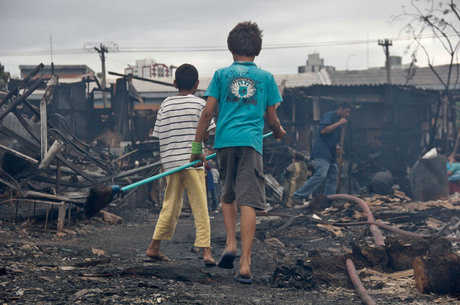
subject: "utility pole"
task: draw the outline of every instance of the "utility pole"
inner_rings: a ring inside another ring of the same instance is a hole
[[[108,103],[106,88],[106,81],[105,54],[109,52],[118,52],[118,46],[116,43],[108,41],[108,42],[99,43],[93,42],[88,42],[83,46],[83,50],[88,53],[93,53],[97,52],[100,56],[102,67],[102,78],[101,85],[103,101],[103,107],[106,108]]]
[[[101,84],[102,88],[103,104],[103,107],[106,108],[107,104],[107,95],[105,89],[106,91],[106,78],[105,59],[105,53],[108,53],[108,49],[101,43],[99,48],[95,47],[94,48],[99,54],[101,59],[102,69],[102,80]]]
[[[50,34],[50,49],[51,65],[51,75],[54,75],[54,68],[53,55],[52,40],[52,34]]]
[[[384,51],[386,58],[386,63],[385,61],[387,76],[387,84],[391,84],[391,67],[389,57],[389,46],[392,46],[392,41],[388,39],[380,40],[379,38],[378,43],[379,45],[383,46]]]

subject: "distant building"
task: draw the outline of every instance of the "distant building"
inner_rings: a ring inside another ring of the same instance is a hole
[[[67,78],[77,78],[84,74],[88,74],[92,73],[94,76],[95,72],[86,65],[54,65],[54,74],[58,76],[60,79]],[[36,67],[36,65],[19,65],[20,74],[22,79],[32,72]],[[51,65],[45,65],[43,72],[42,78],[46,79],[51,77]],[[39,75],[34,76],[38,77]]]
[[[305,66],[299,66],[298,69],[298,73],[314,72],[318,72],[322,70],[331,71],[335,71],[335,67],[331,66],[325,66],[324,63],[324,59],[320,58],[320,57],[319,53],[311,53],[313,54],[308,54],[308,59]]]
[[[125,70],[125,74],[131,74],[135,76],[146,78],[168,77],[172,76],[172,70],[175,66],[169,66],[169,67],[165,64],[161,63],[157,63],[154,59],[142,59],[140,60],[136,60],[136,64],[133,66],[129,65]]]
[[[402,57],[400,56],[389,56],[390,65],[392,70],[402,69],[406,69],[410,66],[407,64],[403,65],[402,62]],[[387,68],[384,66],[382,67],[371,67],[367,69],[369,70],[384,70]]]
[[[401,69],[403,68],[402,63],[402,57],[400,56],[389,56],[389,60],[391,68],[394,69]]]

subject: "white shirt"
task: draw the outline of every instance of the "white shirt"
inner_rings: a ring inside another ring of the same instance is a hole
[[[194,140],[198,123],[202,112],[206,104],[206,100],[190,94],[186,96],[179,95],[166,98],[162,103],[158,112],[152,136],[159,138],[160,150],[160,157],[164,170],[167,171],[185,164],[189,163],[189,159],[191,154],[191,144]],[[214,121],[212,119],[207,131],[216,128]]]

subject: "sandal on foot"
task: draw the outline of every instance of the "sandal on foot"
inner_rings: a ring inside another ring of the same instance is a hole
[[[234,264],[233,263],[236,257],[236,256],[234,253],[230,252],[225,252],[222,256],[218,264],[218,267],[226,269],[232,269],[234,268]]]
[[[165,262],[169,261],[169,258],[167,257],[163,254],[162,254],[158,256],[148,256],[147,254],[147,257],[151,260],[159,262]]]
[[[207,260],[209,261],[204,261],[205,266],[208,267],[213,267],[217,266],[217,263],[215,261],[211,261]]]
[[[253,277],[252,274],[250,278],[245,278],[240,275],[238,271],[235,275],[234,279],[239,282],[245,284],[252,284],[253,278]]]

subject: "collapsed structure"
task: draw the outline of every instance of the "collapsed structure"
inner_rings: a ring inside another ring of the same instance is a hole
[[[156,111],[164,97],[173,93],[172,78],[166,78],[161,81],[111,73],[119,77],[106,92],[110,98],[109,108],[101,107],[102,89],[96,77],[91,72],[68,79],[59,79],[54,75],[43,73],[44,65],[39,65],[2,97],[0,104],[0,211],[11,219],[30,220],[38,215],[44,217],[44,229],[48,231],[54,222],[58,231],[77,217],[90,187],[101,183],[125,185],[149,176],[160,169],[157,144],[149,135],[155,119]],[[385,84],[385,78],[381,71],[363,72],[364,76],[354,71],[322,71],[292,75],[275,75],[284,100],[278,109],[279,116],[288,133],[281,143],[270,139],[265,143],[264,154],[265,170],[271,203],[276,206],[282,194],[282,173],[289,163],[293,151],[307,156],[313,143],[322,113],[335,109],[336,103],[346,101],[354,106],[345,141],[345,158],[341,192],[351,194],[364,192],[371,174],[388,169],[395,178],[395,182],[408,196],[417,198],[419,192],[413,193],[408,177],[412,167],[425,152],[436,146],[446,153],[451,152],[454,146],[456,132],[449,120],[451,109],[444,101],[443,92],[425,80],[426,71],[421,68],[420,79],[414,78],[410,81],[402,77],[394,76],[394,84]],[[146,200],[161,202],[160,182],[138,189],[117,200],[115,205]],[[301,264],[278,269],[278,278],[288,282],[292,279],[286,274],[297,268],[303,268],[306,278],[310,276],[309,267]],[[354,247],[353,252],[375,262],[381,253],[363,245]],[[265,240],[271,238],[300,219],[306,220],[301,217],[284,223]],[[334,225],[321,223],[322,229],[338,235],[340,223]],[[203,94],[210,80],[205,78],[200,80],[199,94]],[[419,259],[418,264],[422,270],[429,269],[430,260]],[[367,218],[371,233],[377,236],[375,220]],[[450,221],[448,226],[454,234],[458,230],[458,222]],[[449,211],[458,212],[458,202],[449,202]],[[459,91],[452,92],[453,99],[459,99]],[[376,246],[384,246],[380,240]],[[406,201],[407,196],[399,194]],[[347,263],[350,270],[354,267]],[[386,262],[380,267],[387,267]]]

